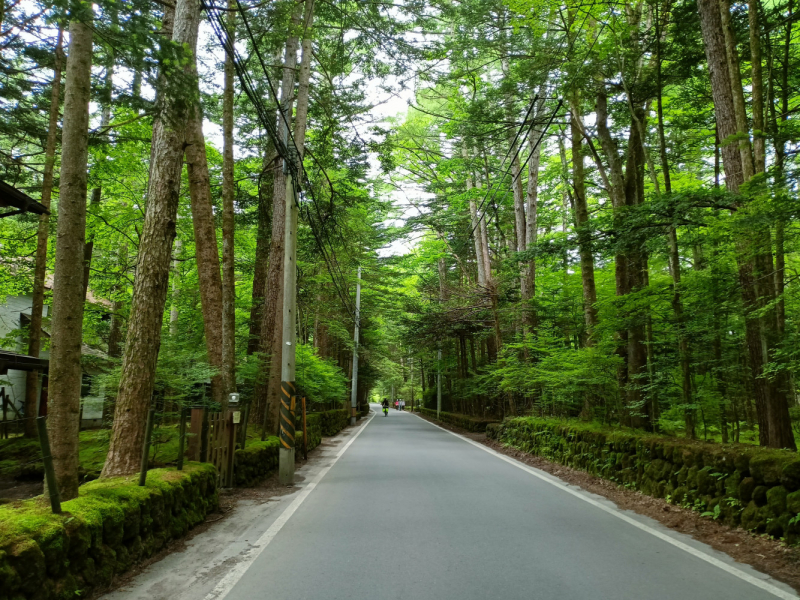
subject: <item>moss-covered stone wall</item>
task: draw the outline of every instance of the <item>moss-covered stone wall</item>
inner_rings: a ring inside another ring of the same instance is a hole
[[[157,469],[149,471],[146,486],[138,487],[138,476],[94,481],[81,486],[79,498],[62,503],[63,515],[52,515],[48,502],[41,498],[0,506],[0,599],[63,600],[87,596],[94,588],[109,584],[113,576],[123,573],[136,563],[156,553],[170,540],[183,536],[218,506],[217,474],[210,464],[188,463],[183,470]]]
[[[234,459],[234,485],[238,487],[245,487],[253,485],[278,468],[278,452],[280,443],[277,437],[273,436],[264,441],[249,441],[244,449],[236,449]],[[308,436],[308,451],[316,448],[322,442],[322,437],[335,435],[349,423],[349,417],[346,409],[307,414],[306,425]],[[296,424],[296,449],[302,448],[303,438],[301,417],[298,416]]]
[[[456,413],[442,412],[439,415],[440,420],[444,422],[472,432],[482,432],[486,430],[487,426],[496,421]],[[429,417],[436,418],[438,411],[425,408],[419,408],[419,412],[424,415]]]
[[[644,434],[607,430],[588,424],[522,417],[488,426],[487,436],[524,451],[601,476],[647,494],[699,510],[708,516],[757,533],[765,533],[793,544],[800,543],[800,456],[794,452],[761,448],[753,446],[702,442]]]

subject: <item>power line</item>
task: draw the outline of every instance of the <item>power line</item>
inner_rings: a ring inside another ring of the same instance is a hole
[[[242,65],[242,59],[235,47],[231,42],[232,37],[229,32],[222,11],[216,6],[204,3],[203,7],[209,15],[212,28],[225,51],[231,59],[243,90],[255,108],[258,118],[273,143],[277,153],[305,189],[304,197],[310,199],[319,214],[319,208],[310,179],[299,159],[301,154],[292,135],[291,126],[283,109],[278,110],[287,130],[286,142],[278,134],[275,121],[257,93],[250,74]],[[315,223],[308,206],[302,206],[299,195],[295,192],[294,201],[299,208],[304,207],[312,234],[326,264],[333,284],[339,295],[345,310],[355,319],[355,313],[342,289],[343,275],[338,267],[332,242],[327,238],[331,248],[329,257],[324,245],[324,222],[322,228],[322,238],[316,230]],[[256,57],[268,84],[269,90],[276,104],[280,107],[280,101],[264,61],[241,3],[237,0],[237,8],[248,38],[252,45]],[[334,270],[338,270],[341,282],[337,281]],[[291,147],[286,143],[291,142]]]

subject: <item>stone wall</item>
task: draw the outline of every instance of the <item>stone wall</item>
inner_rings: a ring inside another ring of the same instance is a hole
[[[96,587],[108,585],[114,576],[125,572],[135,564],[162,549],[168,541],[181,537],[218,507],[217,474],[211,464],[187,463],[183,471],[172,469],[149,470],[146,487],[138,487],[138,476],[98,480],[81,486],[79,498],[62,503],[63,515],[51,514],[49,503],[40,498],[0,506],[0,600],[20,599],[43,600],[87,597]]]
[[[606,430],[590,424],[521,417],[488,426],[487,436],[526,452],[603,477],[643,493],[696,509],[708,516],[734,526],[784,539],[791,544],[800,542],[800,459],[797,453],[745,445],[695,441],[644,434]]]
[[[482,432],[486,430],[488,425],[496,421],[489,419],[484,419],[456,413],[451,413],[440,411],[439,416],[440,420],[444,422],[472,432]],[[435,419],[438,411],[420,407],[419,412],[424,415]]]
[[[249,441],[244,449],[236,449],[234,459],[234,485],[238,487],[252,486],[278,468],[278,452],[280,444],[277,437],[272,436],[264,441]],[[323,436],[329,437],[335,435],[349,424],[349,414],[347,410],[334,410],[316,413],[308,413],[306,420],[308,435],[308,451],[316,448],[321,442]],[[296,453],[301,452],[303,438],[301,417],[298,416],[296,424]]]

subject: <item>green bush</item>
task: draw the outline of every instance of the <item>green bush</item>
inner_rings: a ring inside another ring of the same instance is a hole
[[[349,425],[350,415],[348,409],[338,409],[317,413],[320,417],[321,435],[325,437],[331,437]]]
[[[704,442],[608,429],[593,424],[527,417],[506,419],[501,425],[487,427],[487,435],[509,446],[597,475],[646,494],[699,510],[704,514],[734,526],[784,539],[790,543],[800,543],[800,457],[794,452],[743,445]]]
[[[267,477],[270,473],[278,468],[278,453],[280,442],[278,437],[272,436],[264,441],[249,441],[244,449],[236,449],[234,456],[234,485],[238,487],[248,487]],[[321,425],[323,413],[308,413],[306,420],[308,436],[308,451],[316,448],[321,442],[322,436]],[[301,452],[303,441],[302,416],[298,415],[296,421],[296,429],[295,440],[297,453]]]
[[[488,425],[495,422],[494,420],[453,413],[443,412],[439,412],[439,419],[444,422],[472,432],[482,432],[486,430]],[[424,415],[429,417],[436,418],[437,414],[436,410],[424,408],[420,408],[419,412]]]
[[[217,475],[213,465],[188,462],[182,471],[158,469],[149,471],[146,486],[138,487],[138,476],[98,480],[81,486],[79,498],[62,503],[63,515],[52,514],[48,503],[41,497],[0,507],[0,600],[31,598],[44,600],[73,598],[87,595],[97,586],[107,585],[115,574],[123,573],[136,563],[160,550],[169,540],[181,537],[218,507]]]

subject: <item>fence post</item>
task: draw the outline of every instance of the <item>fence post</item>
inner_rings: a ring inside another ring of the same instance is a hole
[[[208,462],[208,451],[209,421],[209,411],[203,408],[202,417],[200,448],[200,456],[199,458],[200,462]]]
[[[55,514],[62,514],[60,499],[60,494],[57,483],[54,470],[46,423],[46,417],[37,417],[36,422],[43,460],[46,480],[52,511]]]
[[[153,425],[155,413],[155,409],[151,408],[148,413],[146,425],[144,445],[142,456],[139,482],[139,486],[145,486],[149,460],[149,455]]]
[[[186,407],[181,408],[179,430],[179,441],[177,463],[177,470],[182,470],[183,468],[186,430],[186,423],[189,409]]]

